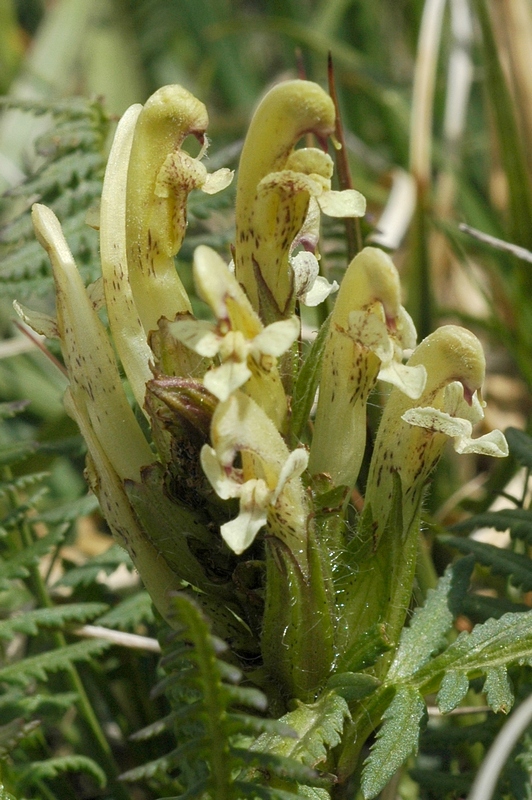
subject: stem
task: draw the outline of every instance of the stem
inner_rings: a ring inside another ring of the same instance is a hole
[[[328,60],[328,72],[329,92],[335,108],[335,139],[339,146],[335,151],[335,157],[339,186],[341,190],[354,188],[347,155],[347,151],[335,83],[332,56],[329,51]],[[344,222],[345,226],[348,258],[349,263],[362,248],[362,239],[359,218],[346,218]]]

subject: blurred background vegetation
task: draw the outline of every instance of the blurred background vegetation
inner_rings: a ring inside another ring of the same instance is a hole
[[[13,325],[12,299],[52,311],[53,295],[48,263],[32,237],[28,207],[37,199],[53,206],[60,218],[87,283],[98,278],[97,233],[85,224],[97,206],[110,135],[117,118],[131,103],[142,102],[162,84],[180,82],[199,97],[210,111],[211,167],[237,166],[239,147],[257,97],[274,81],[300,75],[327,85],[327,53],[332,56],[353,184],[369,199],[362,238],[390,250],[403,276],[407,303],[421,338],[443,321],[461,321],[483,338],[488,361],[486,427],[514,425],[530,431],[532,374],[532,125],[532,4],[527,0],[94,0],[0,0],[0,91],[4,96],[0,129],[0,402],[29,401],[0,427],[1,450],[26,456],[24,462],[4,456],[3,481],[46,472],[46,494],[28,503],[26,494],[4,498],[4,521],[24,504],[39,508],[43,523],[57,506],[72,509],[63,515],[61,544],[51,551],[43,587],[33,565],[33,596],[43,589],[53,598],[69,587],[70,596],[113,604],[140,596],[130,573],[115,583],[86,581],[78,571],[95,555],[102,573],[114,573],[123,558],[114,551],[106,557],[109,538],[84,490],[82,441],[61,407],[65,380],[60,370]],[[482,511],[513,474],[511,459],[491,473],[480,459],[445,462],[431,495],[430,508],[441,525],[457,519],[459,505]],[[157,717],[157,709],[134,706],[124,687],[134,694],[154,668],[153,655],[137,661],[126,678],[132,659],[113,655],[101,668],[117,685],[96,693],[94,672],[86,675],[105,721],[120,718],[118,738]],[[191,198],[189,237],[180,256],[184,269],[198,241],[216,244],[229,258],[232,233],[231,191],[225,199]],[[322,269],[330,277],[338,277],[348,261],[343,229],[331,224],[323,230]],[[129,630],[149,630],[153,620],[144,596],[122,625]],[[500,249],[460,228],[461,223],[528,251]],[[24,600],[3,594],[6,613]],[[53,752],[53,744],[42,739],[30,746]]]

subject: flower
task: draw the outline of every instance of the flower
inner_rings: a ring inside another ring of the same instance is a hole
[[[293,314],[296,297],[291,259],[294,243],[304,225],[313,199],[324,213],[334,216],[362,216],[365,212],[365,198],[354,190],[331,192],[332,161],[326,153],[316,148],[293,149],[304,133],[313,132],[321,143],[334,131],[335,110],[331,98],[313,82],[295,80],[277,85],[263,98],[252,119],[242,153],[238,179],[236,209],[235,274],[255,309],[266,324]]]
[[[169,326],[173,335],[200,355],[211,359],[218,356],[222,363],[208,370],[204,377],[204,386],[223,402],[235,391],[249,383],[246,389],[265,409],[280,428],[286,413],[286,400],[277,369],[277,359],[290,348],[299,334],[299,321],[296,316],[274,322],[264,327],[235,278],[218,254],[207,246],[199,246],[194,255],[194,275],[197,291],[210,306],[217,317],[217,324],[184,317]]]
[[[251,545],[260,529],[268,524],[271,532],[286,543],[292,552],[296,552],[301,560],[306,561],[306,514],[302,485],[297,479],[307,467],[308,453],[303,447],[289,452],[282,438],[271,421],[253,400],[240,392],[235,392],[224,402],[219,404],[214,413],[211,429],[212,446],[204,445],[201,454],[202,467],[215,492],[221,499],[240,498],[240,511],[237,517],[221,526],[222,537],[235,553],[240,554]],[[237,453],[242,456],[242,468],[233,467]]]
[[[341,286],[331,318],[329,334],[324,351],[318,403],[309,466],[311,473],[328,473],[335,485],[355,486],[365,447],[367,399],[378,378],[390,382],[411,397],[420,397],[427,376],[423,365],[407,366],[401,362],[404,352],[415,345],[416,332],[410,317],[400,303],[400,285],[397,271],[391,260],[383,251],[368,247],[356,256],[349,266]]]
[[[379,428],[369,472],[366,504],[371,507],[371,514],[374,521],[373,542],[374,548],[384,530],[392,503],[395,479],[400,478],[403,536],[406,535],[419,511],[424,487],[430,474],[438,462],[448,437],[453,438],[457,452],[475,452],[497,457],[503,457],[509,454],[506,441],[501,431],[493,431],[477,439],[471,439],[472,425],[483,417],[482,405],[478,397],[485,375],[485,360],[480,342],[471,332],[458,326],[449,325],[440,327],[419,344],[408,362],[408,366],[423,365],[427,373],[427,381],[418,405],[397,389],[393,389],[387,402]]]

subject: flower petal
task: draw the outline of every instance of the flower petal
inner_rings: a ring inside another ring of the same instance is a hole
[[[402,415],[402,419],[410,424],[431,430],[436,433],[443,433],[454,440],[453,447],[458,454],[473,453],[487,455],[493,457],[504,457],[508,455],[508,446],[505,438],[501,431],[495,430],[475,439],[472,438],[472,425],[469,420],[452,416],[442,411],[430,407],[409,409]]]
[[[366,211],[366,199],[361,193],[353,189],[348,189],[341,191],[330,191],[324,192],[317,197],[318,202],[322,212],[328,216],[339,218],[359,217],[363,217]]]
[[[229,360],[218,367],[211,369],[205,374],[203,382],[205,387],[222,402],[228,399],[233,392],[245,384],[252,374],[245,362],[241,362]]]
[[[203,357],[213,358],[220,350],[221,337],[217,334],[214,326],[210,323],[203,320],[187,319],[180,319],[169,325],[171,334],[177,339]]]
[[[271,502],[274,506],[278,499],[287,482],[296,477],[298,477],[304,472],[308,465],[309,457],[308,451],[304,447],[299,447],[290,453],[280,472],[277,485],[272,497]]]
[[[238,481],[234,480],[222,467],[218,458],[215,450],[205,443],[200,453],[200,459],[202,468],[209,482],[216,493],[222,500],[238,497],[240,495],[241,485]]]
[[[240,507],[240,513],[236,518],[221,526],[221,534],[227,545],[238,555],[245,551],[253,542],[257,534],[267,521],[267,510],[271,493],[264,482],[260,479],[247,481],[242,487]]]
[[[253,339],[253,349],[258,351],[263,354],[278,357],[284,354],[290,347],[298,337],[300,329],[300,324],[298,318],[294,316],[288,319],[275,322],[269,325]]]
[[[394,360],[391,360],[383,365],[378,376],[380,380],[387,382],[395,386],[412,399],[418,399],[421,395],[425,386],[427,375],[424,365],[412,366],[408,366]]]
[[[213,173],[207,174],[205,181],[202,187],[202,191],[207,194],[214,194],[221,191],[231,184],[234,175],[234,171],[227,168],[221,168]]]

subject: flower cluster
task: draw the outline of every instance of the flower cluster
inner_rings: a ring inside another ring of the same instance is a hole
[[[173,261],[185,234],[187,198],[192,189],[210,193],[224,189],[233,180],[229,169],[209,174],[201,160],[206,146],[207,113],[203,104],[179,86],[163,87],[143,106],[130,107],[118,125],[105,177],[101,204],[100,237],[104,299],[109,330],[102,323],[92,296],[84,287],[57,219],[49,209],[36,204],[32,213],[37,236],[50,255],[56,287],[57,313],[55,320],[16,306],[23,318],[38,331],[60,339],[69,380],[66,404],[88,446],[87,474],[113,532],[129,552],[162,615],[166,614],[168,590],[185,587],[208,610],[217,631],[246,650],[261,653],[268,681],[278,682],[280,697],[315,698],[335,662],[374,622],[387,621],[394,636],[399,606],[403,617],[413,579],[411,554],[403,563],[399,552],[415,553],[423,489],[449,437],[459,453],[507,454],[505,439],[497,430],[473,440],[472,425],[482,418],[481,389],[485,368],[481,345],[471,333],[455,326],[442,327],[417,346],[414,324],[402,304],[399,275],[389,255],[367,246],[349,264],[340,287],[321,276],[318,243],[321,214],[352,218],[365,214],[365,199],[355,190],[332,190],[333,164],[325,145],[335,126],[335,108],[329,96],[314,82],[290,81],[274,87],[263,99],[253,118],[242,153],[236,190],[236,225],[232,264],[206,245],[196,248],[193,269],[196,291],[212,311],[212,320],[197,319]],[[301,386],[299,303],[316,306],[338,291],[322,347],[311,350],[319,391],[315,415],[294,434],[295,405],[315,389]],[[345,515],[366,454],[367,403],[379,380],[392,385],[369,464],[365,504],[357,539],[349,536]],[[149,442],[130,404],[121,379],[121,369],[152,432]],[[195,159],[180,147],[190,133],[204,145]],[[302,136],[313,135],[318,146],[297,148]],[[375,601],[366,597],[368,575],[373,581]],[[244,589],[243,566],[256,581]]]

